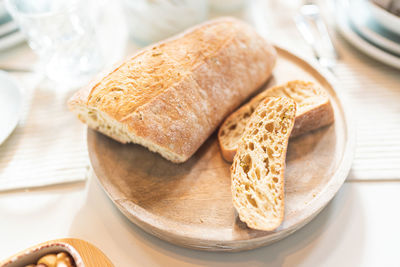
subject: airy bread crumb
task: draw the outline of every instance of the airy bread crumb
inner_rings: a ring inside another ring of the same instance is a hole
[[[249,228],[260,230],[271,231],[280,226],[284,216],[284,174],[286,153],[289,137],[292,131],[294,123],[296,111],[296,104],[292,99],[284,97],[267,97],[257,108],[252,115],[238,144],[238,150],[233,162],[231,169],[231,174],[232,182],[231,186],[233,202],[241,220],[246,223]]]

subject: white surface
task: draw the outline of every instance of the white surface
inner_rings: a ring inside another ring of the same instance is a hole
[[[22,97],[21,92],[19,87],[12,77],[11,77],[6,73],[0,70],[0,146],[12,132],[16,126],[18,122],[21,113],[22,103]]]
[[[351,10],[353,10],[356,12],[352,12],[352,16],[350,16],[351,21],[358,32],[365,38],[376,45],[400,56],[400,36],[397,35],[385,29],[377,23],[371,15],[364,0],[357,0],[352,2]]]
[[[400,200],[400,183],[346,183],[340,192],[315,220],[291,236],[270,246],[246,252],[234,253],[214,253],[195,251],[174,246],[147,234],[131,223],[121,214],[104,193],[96,179],[90,179],[86,185],[81,183],[64,187],[56,187],[38,191],[3,194],[0,199],[0,235],[3,240],[0,244],[0,258],[4,258],[31,245],[44,241],[62,237],[76,237],[84,239],[99,247],[117,267],[140,266],[314,266],[334,267],[341,266],[385,267],[400,266],[400,259],[398,253],[400,214],[397,207]]]
[[[343,7],[338,13],[337,20],[337,25],[340,31],[345,38],[356,47],[366,54],[376,59],[377,60],[396,68],[400,69],[400,56],[396,56],[384,51],[368,42],[358,35],[351,26],[347,17],[347,10]]]
[[[16,31],[12,33],[11,33],[0,38],[0,51],[7,49],[16,45],[23,42],[25,39],[23,35],[20,31]]]
[[[373,15],[379,22],[381,24],[388,29],[400,35],[400,17],[397,16],[389,12],[377,5],[373,4],[368,1],[367,0],[369,8],[371,11]],[[399,1],[397,0],[392,0],[395,1]]]

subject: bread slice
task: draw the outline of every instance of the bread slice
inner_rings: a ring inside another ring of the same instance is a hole
[[[267,97],[256,109],[251,117],[239,142],[238,147],[238,151],[234,159],[231,169],[231,174],[232,182],[231,187],[234,207],[235,207],[241,220],[246,223],[248,227],[259,230],[271,231],[277,228],[282,222],[284,215],[284,174],[286,153],[289,139],[294,124],[296,111],[296,104],[292,99],[284,97]]]
[[[250,26],[239,20],[231,18],[219,18],[194,27],[181,34],[143,49],[112,71],[94,81],[93,84],[77,92],[69,101],[69,108],[89,127],[101,132],[122,143],[137,143],[173,162],[180,163],[188,160],[217,128],[228,114],[234,110],[248,97],[267,81],[271,74],[276,60],[276,50]]]
[[[296,80],[287,83],[283,85],[270,88],[256,96],[243,106],[228,117],[221,126],[218,133],[218,138],[223,157],[227,162],[232,162],[237,149],[237,145],[244,131],[246,125],[251,115],[258,105],[264,98],[274,96],[284,96],[293,99],[297,105],[297,110],[294,128],[290,137],[295,137],[300,135],[330,124],[334,121],[334,113],[327,92],[313,83]]]

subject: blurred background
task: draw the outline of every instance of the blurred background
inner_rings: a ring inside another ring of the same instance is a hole
[[[82,85],[101,70],[120,60],[138,48],[167,38],[205,20],[225,15],[238,17],[254,25],[260,33],[272,42],[295,49],[300,45],[299,51],[309,50],[322,66],[332,70],[339,56],[335,43],[334,28],[336,27],[348,41],[370,56],[393,67],[400,68],[399,1],[383,0],[247,0],[122,0],[118,1],[104,0],[36,0],[0,0],[0,69],[12,71],[34,70],[42,73],[61,87],[74,87]],[[25,59],[19,63],[17,53],[23,50],[26,40],[32,51],[25,50]],[[296,38],[296,45],[287,42],[291,36]]]

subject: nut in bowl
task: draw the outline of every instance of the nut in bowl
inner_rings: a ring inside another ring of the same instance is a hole
[[[101,266],[110,267],[114,266],[104,254],[95,246],[83,240],[77,239],[70,238],[66,239],[63,239],[48,241],[34,246],[18,253],[0,263],[0,266],[5,267],[90,267]]]

